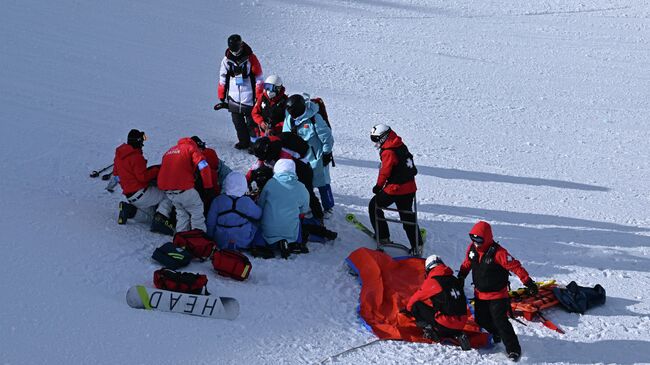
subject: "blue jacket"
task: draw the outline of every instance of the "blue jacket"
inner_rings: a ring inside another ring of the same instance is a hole
[[[320,187],[331,183],[330,179],[329,166],[323,166],[322,155],[325,153],[331,153],[333,148],[334,140],[331,130],[318,112],[320,106],[308,100],[305,104],[306,109],[304,114],[294,121],[295,129],[298,135],[309,144],[310,148],[307,155],[305,156],[312,168],[314,173],[313,182],[313,187]],[[291,132],[291,116],[286,112],[283,130],[285,132]],[[314,117],[314,123],[312,123],[311,117]]]
[[[299,241],[300,215],[309,212],[309,194],[303,184],[299,182],[295,173],[276,173],[273,178],[268,181],[261,192],[258,202],[263,211],[261,223],[262,234],[265,240],[269,244],[273,244],[280,240],[285,239],[289,242],[294,242]]]
[[[256,225],[253,221],[261,218],[262,214],[262,210],[249,196],[233,197],[222,193],[213,200],[206,220],[207,230],[207,234],[214,239],[220,248],[226,248],[237,249],[249,247],[258,229]],[[229,212],[218,217],[219,213],[225,212],[231,210],[233,206],[233,199],[237,199],[236,204],[236,210],[244,215],[250,218],[248,219],[234,212]]]

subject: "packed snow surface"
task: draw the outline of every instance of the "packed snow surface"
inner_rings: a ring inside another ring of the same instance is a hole
[[[383,342],[331,359],[327,357],[375,338],[357,318],[359,285],[342,260],[356,247],[373,247],[373,241],[344,222],[344,213],[353,211],[367,224],[366,208],[377,173],[378,155],[368,137],[372,125],[386,122],[402,137],[416,158],[420,223],[430,232],[424,254],[436,253],[457,270],[466,248],[469,228],[479,219],[490,221],[497,238],[536,278],[606,287],[607,304],[581,315],[551,309],[546,316],[567,331],[563,336],[535,323],[513,324],[523,347],[522,363],[650,363],[650,219],[648,182],[650,178],[650,3],[646,0],[525,0],[521,1],[363,0],[148,1],[2,0],[0,7],[0,188],[2,198],[0,242],[3,255],[0,309],[0,364],[215,364],[340,363],[344,364],[409,363],[504,363],[503,346],[465,352],[449,346]],[[185,270],[208,273],[211,292],[240,300],[241,317],[228,321],[132,309],[125,304],[125,291],[134,284],[150,285],[156,265],[149,255],[167,239],[134,222],[118,227],[116,220],[120,192],[108,193],[102,180],[88,178],[89,172],[112,162],[114,151],[132,127],[146,131],[145,155],[153,165],[180,136],[200,135],[233,168],[243,171],[253,162],[251,155],[232,149],[236,137],[227,111],[213,112],[220,61],[231,33],[240,33],[258,55],[265,73],[281,75],[289,93],[304,92],[324,98],[334,128],[336,168],[332,169],[335,213],[327,225],[340,233],[334,244],[310,244],[311,253],[287,260],[254,260],[250,280],[242,283],[217,277],[208,263],[194,263]],[[392,227],[393,239],[405,239],[400,227]]]

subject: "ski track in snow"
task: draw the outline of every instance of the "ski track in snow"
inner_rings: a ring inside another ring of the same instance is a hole
[[[374,243],[345,222],[344,214],[353,211],[367,224],[366,209],[378,168],[378,156],[367,136],[372,125],[382,122],[392,125],[416,157],[420,222],[429,232],[424,254],[436,253],[457,269],[466,250],[468,229],[478,218],[491,222],[496,236],[535,278],[606,287],[607,304],[581,315],[550,309],[546,316],[568,332],[563,336],[535,323],[513,324],[523,347],[522,363],[650,363],[650,257],[650,219],[648,215],[648,137],[650,33],[650,2],[622,0],[542,1],[309,0],[195,1],[190,4],[168,1],[55,2],[5,0],[0,13],[0,162],[3,172],[0,240],[6,261],[0,285],[6,296],[0,302],[0,364],[176,364],[253,363],[417,364],[426,363],[499,364],[506,361],[502,346],[467,352],[448,346],[383,341],[335,358],[327,357],[376,339],[357,318],[359,286],[342,261],[354,249]],[[230,148],[236,138],[227,112],[213,112],[219,64],[230,33],[240,33],[258,55],[266,75],[280,74],[289,93],[304,92],[324,97],[334,127],[336,166],[332,171],[336,210],[327,226],[340,234],[333,244],[310,243],[311,253],[286,260],[254,260],[250,281],[242,283],[217,277],[209,263],[193,262],[185,271],[208,273],[210,292],[239,299],[242,314],[233,322],[130,309],[125,302],[126,289],[135,284],[151,285],[155,265],[149,255],[169,238],[148,232],[143,224],[116,225],[118,194],[104,191],[105,181],[88,179],[88,172],[108,164],[130,128],[146,130],[145,156],[154,164],[179,137],[198,134],[234,169],[247,170],[253,158]],[[392,227],[392,238],[405,241],[401,227]]]

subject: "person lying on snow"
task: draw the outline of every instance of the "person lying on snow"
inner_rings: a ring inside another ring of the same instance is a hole
[[[266,258],[273,257],[272,248],[278,248],[282,257],[287,258],[290,253],[309,253],[306,243],[302,242],[300,230],[300,216],[309,212],[309,195],[304,185],[298,181],[295,171],[295,165],[292,159],[279,159],[274,166],[274,176],[265,185],[258,199],[258,204],[263,210],[261,222],[263,240],[269,245],[263,248],[255,248],[251,253],[255,256],[260,256]]]
[[[381,165],[376,183],[372,190],[374,197],[370,200],[368,210],[371,223],[379,242],[390,242],[390,234],[387,222],[383,220],[385,216],[383,211],[377,207],[388,207],[394,203],[398,209],[400,218],[403,223],[403,227],[411,246],[409,253],[414,256],[421,251],[417,248],[424,244],[418,228],[414,225],[416,218],[413,208],[413,203],[417,189],[415,178],[417,170],[414,164],[412,155],[400,137],[388,125],[378,124],[372,128],[370,138],[379,150]],[[375,223],[375,211],[380,220]]]
[[[508,318],[511,308],[508,290],[509,282],[509,272],[513,272],[528,289],[531,295],[537,294],[539,288],[518,260],[509,254],[507,250],[494,240],[491,227],[487,222],[478,221],[469,232],[471,242],[466,252],[465,258],[459,270],[458,277],[462,284],[471,269],[475,298],[474,313],[477,324],[492,334],[495,344],[503,340],[508,358],[514,361],[518,361],[521,355],[521,349],[518,339]]]
[[[282,133],[281,137],[272,136],[259,138],[253,145],[254,153],[258,160],[246,176],[252,176],[255,171],[265,166],[273,166],[277,160],[284,158],[293,160],[296,167],[296,174],[299,180],[306,188],[310,196],[310,204],[311,214],[306,214],[301,223],[303,238],[303,242],[307,242],[310,235],[315,240],[320,241],[333,240],[337,238],[337,233],[329,230],[325,227],[323,219],[323,212],[320,203],[313,190],[312,185],[312,181],[313,175],[311,167],[300,159],[302,155],[293,149],[304,150],[308,148],[306,143],[298,136],[292,133]],[[299,143],[304,145],[303,148],[293,146]]]
[[[201,176],[197,173],[195,177],[195,188],[199,194],[204,204],[204,213],[206,217],[212,201],[208,200],[210,196],[214,197],[220,194],[225,178],[232,172],[231,168],[224,163],[218,156],[215,150],[206,146],[205,142],[197,136],[192,136],[191,138],[197,145],[205,157],[207,163],[211,171],[213,187],[212,186],[213,193],[209,194],[203,186]]]
[[[206,230],[203,202],[194,186],[195,182],[195,171],[198,170],[210,201],[214,198],[213,181],[211,171],[205,157],[195,142],[189,137],[180,138],[176,145],[172,147],[163,155],[161,167],[158,176],[158,187],[164,191],[175,207],[177,216],[176,232],[183,232],[193,229]]]
[[[171,201],[166,197],[165,193],[158,189],[155,184],[159,171],[159,166],[151,166],[147,169],[147,161],[143,155],[142,147],[146,137],[145,133],[133,128],[128,134],[127,143],[120,145],[115,152],[113,174],[117,179],[128,202],[119,202],[119,209],[118,224],[125,224],[129,218],[134,218],[140,221],[151,222],[151,231],[170,235],[174,235],[174,225],[170,218],[173,206]]]
[[[242,173],[238,172],[231,172],[225,179],[223,193],[213,200],[208,214],[206,223],[208,236],[212,237],[220,248],[237,249],[249,249],[257,234],[257,242],[264,243],[261,239],[261,232],[258,233],[258,228],[256,222],[262,217],[262,210],[250,197],[246,195],[248,191],[246,179]]]
[[[462,285],[453,274],[453,270],[444,264],[441,258],[436,255],[430,255],[425,261],[425,268],[426,278],[419,289],[411,296],[406,307],[406,314],[411,314],[415,319],[416,325],[423,329],[424,337],[439,343],[443,338],[453,338],[457,340],[461,348],[466,351],[471,349],[469,339],[462,331],[467,321],[467,302]]]

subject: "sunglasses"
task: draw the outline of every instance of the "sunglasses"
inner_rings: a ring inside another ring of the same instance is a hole
[[[482,244],[484,241],[483,237],[479,236],[475,234],[469,234],[469,236],[472,241],[473,242],[477,244]]]

